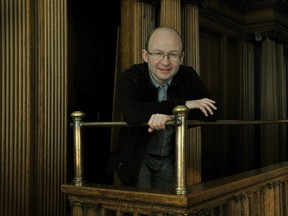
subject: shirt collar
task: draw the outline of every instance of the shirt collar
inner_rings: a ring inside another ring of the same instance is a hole
[[[170,85],[172,81],[173,77],[170,78],[164,85],[165,86],[160,85],[155,79],[150,71],[149,72],[150,79],[151,81],[153,86],[157,88],[167,89]]]

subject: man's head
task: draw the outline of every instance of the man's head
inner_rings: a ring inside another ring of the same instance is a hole
[[[171,28],[167,27],[159,27],[152,32],[147,42],[146,47],[142,52],[143,60],[148,63],[148,66],[150,71],[157,82],[162,85],[164,84],[172,77],[177,73],[180,65],[183,61],[184,52],[183,51],[183,46],[182,42],[181,37],[178,32]]]

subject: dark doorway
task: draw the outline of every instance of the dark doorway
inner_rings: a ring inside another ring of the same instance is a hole
[[[112,121],[112,116],[113,96],[117,34],[117,30],[120,24],[120,0],[96,2],[93,4],[100,4],[95,6],[89,1],[68,0],[68,56],[69,60],[68,71],[68,96],[68,114],[69,122],[73,121],[70,116],[72,112],[77,110],[85,113],[85,122],[106,121]],[[111,175],[106,172],[110,151],[110,128],[93,128],[84,128],[83,133],[84,169],[84,174],[87,181],[94,183],[111,183],[113,178]],[[72,182],[74,173],[73,164],[73,139],[72,128],[69,128],[68,135],[68,182]]]

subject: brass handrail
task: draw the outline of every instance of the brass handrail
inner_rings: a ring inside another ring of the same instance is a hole
[[[288,119],[282,120],[284,119],[279,119],[281,120],[219,120],[210,122],[206,121],[188,120],[187,119],[187,124],[190,126],[196,126],[213,125],[248,125],[265,124],[273,124],[288,123]]]
[[[178,169],[176,167],[176,184],[174,189],[177,194],[185,194],[186,192],[185,167],[185,151],[187,123],[186,122],[189,109],[185,106],[176,106],[173,111],[175,118],[171,121],[167,121],[166,126],[175,126],[176,133],[175,152],[175,165]],[[83,171],[83,164],[82,138],[81,127],[109,127],[122,126],[137,127],[148,126],[148,123],[137,125],[130,125],[125,122],[83,122],[85,115],[86,114],[80,111],[76,111],[71,114],[73,121],[74,122],[69,125],[73,127],[74,143],[74,178],[72,183],[76,186],[81,186],[85,183],[85,179]]]
[[[196,126],[211,125],[244,125],[271,124],[288,123],[288,120],[219,120],[211,122],[205,121],[187,120],[189,109],[185,106],[176,106],[173,110],[174,116],[175,114],[175,119],[171,121],[167,121],[166,126],[175,126],[175,156],[176,178],[176,182],[174,190],[175,194],[185,194],[188,192],[186,190],[187,186],[185,174],[186,165],[185,164],[186,158],[185,154],[186,150],[186,142],[187,126]],[[86,114],[80,111],[76,111],[71,114],[73,121],[70,125],[73,129],[74,141],[74,175],[73,184],[76,186],[81,186],[85,183],[85,179],[83,171],[82,139],[81,130],[82,127],[139,127],[148,126],[148,124],[146,123],[138,125],[130,125],[125,122],[83,122],[85,115]]]
[[[121,121],[117,122],[81,122],[80,125],[82,127],[117,127],[117,126],[122,127],[141,127],[148,126],[148,123],[141,124],[137,125],[131,125],[125,122]],[[166,122],[166,126],[179,126],[183,123],[180,120],[176,119],[174,120],[168,121]],[[70,123],[70,126],[73,127],[74,125],[74,123]],[[73,116],[73,113],[77,113],[81,111],[76,111],[72,113]]]

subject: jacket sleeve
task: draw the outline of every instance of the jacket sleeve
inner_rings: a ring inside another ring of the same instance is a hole
[[[122,112],[124,121],[131,125],[135,125],[148,122],[152,114],[160,113],[169,115],[173,114],[173,108],[178,105],[185,105],[186,100],[194,100],[207,97],[208,98],[213,99],[210,93],[204,85],[199,76],[192,67],[181,67],[179,71],[175,76],[168,91],[170,91],[168,99],[165,101],[158,102],[157,97],[157,89],[151,85],[149,75],[147,74],[148,68],[138,68],[134,66],[121,74],[119,81],[118,92],[121,113]],[[212,121],[216,119],[216,114],[211,116],[206,117],[199,109],[193,109],[189,111],[188,119]]]
[[[200,77],[192,67],[187,67],[187,69],[184,77],[187,77],[182,81],[186,84],[184,86],[185,101],[188,100],[194,100],[198,99],[207,98],[211,99],[215,101],[215,99],[210,92],[206,87]],[[219,111],[218,112],[219,109],[213,111],[214,114],[207,117],[206,117],[200,109],[191,109],[190,111],[189,109],[188,119],[193,120],[210,121],[214,121],[218,119]],[[217,107],[218,106],[217,101],[214,105]]]
[[[123,119],[129,124],[134,125],[145,123],[149,120],[152,114],[160,113],[163,114],[172,114],[173,108],[178,105],[185,104],[184,100],[180,98],[174,98],[166,100],[167,101],[158,102],[157,97],[157,89],[153,87],[145,76],[134,69],[123,72],[119,80],[118,92],[120,107],[120,109],[123,115]]]

